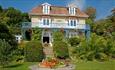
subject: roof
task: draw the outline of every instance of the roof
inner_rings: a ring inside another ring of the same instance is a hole
[[[64,16],[71,16],[84,17],[88,17],[88,15],[83,12],[78,8],[76,8],[76,14],[74,15],[70,15],[68,10],[70,10],[68,8],[70,7],[66,7],[54,6],[50,6],[50,13],[46,15],[51,15]],[[29,13],[29,15],[45,15],[47,14],[43,14],[42,10],[42,8],[43,10],[42,5],[40,5],[38,6],[33,8]]]

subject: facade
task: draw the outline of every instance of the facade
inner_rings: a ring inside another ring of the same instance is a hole
[[[37,28],[35,27],[42,29],[42,37],[41,39],[43,40],[41,40],[44,44],[44,42],[51,43],[52,43],[53,39],[52,34],[53,31],[58,30],[63,30],[64,32],[65,37],[72,37],[78,35],[85,35],[87,38],[89,35],[90,29],[88,25],[85,23],[85,19],[88,18],[88,15],[87,15],[78,8],[76,6],[72,5],[68,6],[68,7],[52,6],[53,5],[46,3],[44,3],[32,9],[29,13],[29,17],[31,18],[31,22],[23,22],[22,25],[23,38],[25,38],[25,33],[27,29]]]

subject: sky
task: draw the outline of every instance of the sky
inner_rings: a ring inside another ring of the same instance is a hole
[[[115,0],[0,0],[0,5],[4,8],[13,7],[22,11],[23,12],[27,12],[31,11],[31,9],[41,4],[46,2],[52,5],[59,6],[69,6],[67,5],[72,4],[76,5],[76,7],[81,8],[79,9],[84,10],[88,7],[92,7],[96,8],[97,13],[96,14],[96,18],[97,20],[100,19],[104,18],[111,14],[111,11],[114,7],[115,9]]]

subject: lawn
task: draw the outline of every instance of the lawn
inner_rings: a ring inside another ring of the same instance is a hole
[[[37,64],[36,62],[26,62],[22,64],[13,65],[6,68],[0,68],[0,70],[29,70],[29,68],[28,67],[32,65]]]
[[[76,65],[76,69],[74,70],[115,70],[115,60],[111,60],[111,61],[100,62],[94,61],[80,62],[77,62]],[[7,68],[0,68],[0,70],[29,70],[29,68],[28,67],[32,65],[37,64],[36,62],[25,62],[25,63],[17,65],[14,65]]]
[[[81,62],[76,63],[77,67],[76,65],[76,70],[115,70],[115,60],[110,60],[112,61],[99,62],[95,61]]]

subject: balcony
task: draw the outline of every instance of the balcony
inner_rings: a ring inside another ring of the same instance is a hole
[[[58,28],[71,29],[90,29],[89,25],[85,24],[76,24],[76,26],[71,26],[67,24],[69,23],[60,23],[62,24],[58,23],[51,23],[47,25],[45,25],[42,23],[37,22],[39,23],[34,22],[36,23],[28,22],[23,22],[22,24],[22,28],[36,28],[34,27],[43,28]]]

